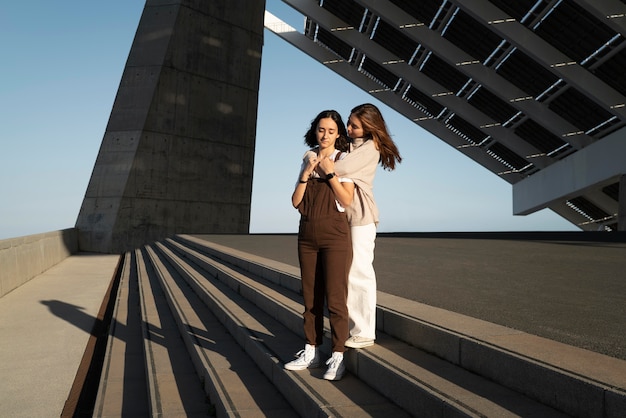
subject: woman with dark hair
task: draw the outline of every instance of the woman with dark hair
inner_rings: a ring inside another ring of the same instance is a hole
[[[285,364],[287,370],[298,370],[319,367],[321,362],[319,348],[323,342],[324,300],[327,300],[332,338],[332,355],[326,363],[328,367],[323,379],[338,380],[346,373],[343,360],[344,344],[348,337],[347,283],[352,257],[350,229],[345,210],[352,202],[354,194],[354,183],[348,178],[336,176],[329,168],[346,155],[347,143],[347,131],[339,114],[332,109],[320,113],[312,122],[305,136],[305,143],[312,148],[305,154],[297,183],[292,196],[292,204],[301,214],[298,236],[298,253],[300,265],[304,306],[303,320],[306,342],[304,350],[297,353],[297,358]]]
[[[345,343],[346,348],[363,348],[373,345],[376,337],[376,276],[373,266],[376,231],[379,215],[373,192],[373,183],[378,164],[388,171],[394,170],[396,164],[402,161],[399,151],[391,137],[384,119],[380,111],[375,105],[367,103],[354,107],[348,119],[347,132],[351,141],[349,154],[337,164],[327,168],[354,180],[355,186],[355,194],[352,204],[345,209],[351,228],[353,259],[348,281],[348,296],[347,301],[349,313],[350,337]]]

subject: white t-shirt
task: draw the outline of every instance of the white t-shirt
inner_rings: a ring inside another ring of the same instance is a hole
[[[302,172],[308,163],[308,160],[311,152],[316,152],[311,150],[305,153],[302,164],[300,172]],[[345,212],[345,208],[336,200],[335,201],[336,205],[339,212]],[[336,150],[328,157],[336,161],[337,159],[337,154],[341,151]],[[353,180],[349,178],[338,177],[339,182],[349,182],[353,183]],[[322,178],[317,171],[313,171],[311,177],[314,178]],[[339,156],[339,160],[342,160],[348,153],[342,152]]]

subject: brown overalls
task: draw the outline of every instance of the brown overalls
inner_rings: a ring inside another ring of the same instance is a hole
[[[298,209],[301,214],[298,237],[298,251],[301,273],[304,302],[304,331],[307,344],[322,346],[323,338],[324,299],[326,296],[332,334],[332,351],[345,352],[344,344],[349,336],[349,321],[347,305],[347,290],[348,276],[352,259],[352,251],[350,229],[346,215],[337,209],[334,194],[328,181],[316,178],[308,179],[307,188]]]

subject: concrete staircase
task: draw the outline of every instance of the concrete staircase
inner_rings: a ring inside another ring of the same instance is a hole
[[[366,349],[347,351],[345,357],[349,373],[338,383],[322,380],[323,368],[296,372],[286,371],[283,367],[303,345],[299,269],[182,234],[125,254],[119,289],[93,416],[281,416],[325,417],[330,416],[513,417],[623,417],[626,410],[626,362],[392,296],[379,293],[377,345]],[[329,338],[322,348],[328,356]]]

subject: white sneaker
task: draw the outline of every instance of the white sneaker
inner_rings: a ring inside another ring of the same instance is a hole
[[[374,340],[372,339],[362,337],[358,336],[352,336],[343,344],[347,347],[354,348],[361,348],[368,347],[374,345]]]
[[[285,364],[285,369],[290,370],[303,370],[309,368],[316,368],[320,366],[321,362],[319,351],[317,347],[312,345],[306,344],[304,350],[300,350],[296,355],[297,358]]]
[[[345,367],[343,359],[343,352],[333,352],[332,356],[328,360],[326,363],[329,367],[323,377],[324,379],[329,380],[340,380],[345,373]]]

